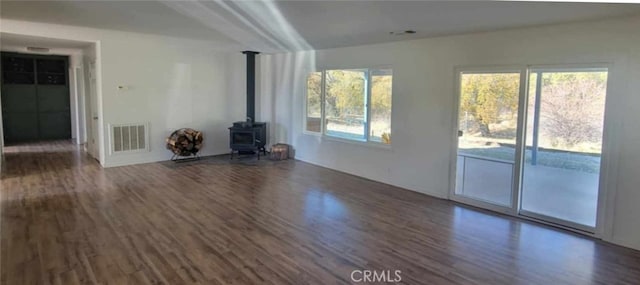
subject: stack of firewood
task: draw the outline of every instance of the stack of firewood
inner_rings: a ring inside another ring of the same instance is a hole
[[[272,146],[270,152],[270,159],[273,160],[285,160],[293,157],[291,154],[291,147],[287,144],[286,144],[279,143]]]
[[[202,146],[203,138],[202,132],[194,130],[190,128],[183,128],[173,132],[166,140],[166,145],[167,149],[171,150],[175,155],[184,156],[191,156],[196,154],[200,150]]]

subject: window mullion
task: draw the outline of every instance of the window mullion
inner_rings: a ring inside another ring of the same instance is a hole
[[[371,73],[369,69],[366,69],[365,72],[366,83],[365,106],[365,139],[367,142],[370,141],[370,123],[371,110],[370,106],[371,98]]]
[[[325,115],[326,85],[325,87],[326,81],[326,74],[325,70],[321,70],[321,92],[320,96],[321,106],[321,119],[320,121],[321,125],[320,129],[321,135],[325,135]]]

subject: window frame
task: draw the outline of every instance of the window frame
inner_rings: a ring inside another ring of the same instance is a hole
[[[318,70],[310,71],[306,72],[304,88],[304,98],[303,102],[304,106],[303,111],[303,133],[309,135],[317,136],[321,136],[324,134],[324,130],[325,104],[324,100],[325,86],[325,70]],[[321,77],[320,84],[321,84],[320,93],[320,131],[316,132],[307,130],[308,116],[308,108],[309,88],[309,84],[308,79],[310,74],[319,72]]]
[[[372,146],[388,149],[392,147],[392,143],[388,144],[371,139],[371,124],[370,120],[371,116],[372,77],[373,70],[386,70],[390,71],[392,84],[391,111],[393,115],[393,84],[393,68],[389,65],[383,65],[381,66],[359,68],[340,67],[332,68],[323,68],[305,72],[304,96],[303,105],[304,103],[303,118],[303,134],[319,137],[325,140],[335,141],[361,145]],[[326,84],[327,71],[332,70],[344,70],[361,71],[365,73],[365,77],[364,122],[364,140],[352,139],[337,136],[333,136],[326,133]],[[316,132],[307,130],[308,108],[309,89],[308,81],[309,75],[317,72],[321,73],[321,92],[320,97],[321,105],[320,132]],[[391,130],[393,125],[392,115],[391,115],[390,122]]]
[[[372,108],[371,107],[372,85],[373,81],[372,74],[371,70],[386,70],[390,71],[391,77],[391,83],[392,87],[391,94],[390,124],[390,130],[391,138],[393,138],[392,132],[392,128],[393,104],[394,93],[393,89],[394,83],[393,68],[390,66],[379,66],[377,67],[367,68],[368,78],[368,84],[367,89],[368,91],[366,104],[367,114],[366,141],[368,143],[372,143],[377,145],[386,146],[391,146],[391,144],[386,144],[381,141],[380,142],[371,140],[371,130],[370,126],[371,112]]]

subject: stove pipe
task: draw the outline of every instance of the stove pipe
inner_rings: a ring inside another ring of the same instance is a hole
[[[242,53],[246,55],[246,117],[251,119],[251,122],[255,122],[255,56],[260,52],[252,51],[243,51]]]

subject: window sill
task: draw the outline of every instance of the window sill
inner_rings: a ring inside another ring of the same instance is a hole
[[[375,148],[377,149],[390,150],[392,149],[392,146],[386,144],[369,141],[363,141],[351,140],[338,137],[331,136],[325,135],[315,135],[321,137],[322,141],[335,142],[351,144],[361,146]]]
[[[306,135],[318,137],[322,137],[322,133],[318,132],[315,132],[303,130],[303,134]]]

